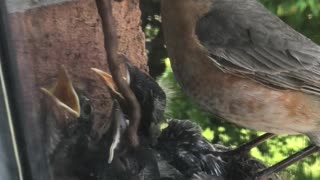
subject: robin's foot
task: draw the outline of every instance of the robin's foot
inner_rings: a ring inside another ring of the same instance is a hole
[[[258,173],[253,179],[254,180],[261,179],[264,177],[270,176],[271,174],[276,173],[284,169],[300,160],[301,160],[317,152],[320,152],[320,147],[315,145],[310,145],[310,146],[295,154],[280,162]]]

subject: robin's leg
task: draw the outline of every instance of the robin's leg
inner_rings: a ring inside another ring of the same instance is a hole
[[[310,146],[295,154],[280,162],[258,173],[253,179],[254,180],[260,179],[264,177],[268,177],[270,175],[274,173],[276,173],[282,170],[298,161],[303,159],[317,152],[320,152],[320,147],[315,145],[310,145]]]
[[[255,139],[245,144],[244,144],[237,148],[236,149],[222,152],[217,152],[217,155],[224,156],[231,156],[235,155],[244,154],[248,153],[251,149],[261,144],[266,141],[266,140],[271,138],[275,136],[274,134],[270,133],[264,133],[266,134],[262,135]]]

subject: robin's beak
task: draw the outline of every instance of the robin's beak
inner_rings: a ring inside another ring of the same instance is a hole
[[[124,98],[120,92],[119,93],[118,88],[115,83],[111,75],[99,69],[95,68],[91,68],[91,70],[92,70],[99,75],[107,86],[112,92],[113,93],[122,98],[123,100]],[[127,78],[123,78],[126,80],[127,80]]]
[[[53,88],[48,89],[46,88],[41,88],[41,90],[51,101],[60,111],[64,113],[64,115],[69,116],[76,118],[80,117],[80,107],[79,98],[74,88],[67,72],[64,66],[63,65],[58,73],[58,76],[57,81]]]

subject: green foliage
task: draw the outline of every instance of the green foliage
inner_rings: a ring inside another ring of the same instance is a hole
[[[320,0],[260,0],[268,9],[278,16],[287,23],[291,25],[295,29],[300,32],[304,34],[315,42],[320,43],[320,36],[318,30],[320,26],[319,22],[320,18]]]
[[[168,116],[172,118],[195,120],[204,129],[203,133],[206,138],[214,143],[222,144],[231,147],[236,147],[262,134],[261,132],[257,132],[234,126],[234,125],[223,122],[209,114],[203,111],[189,99],[184,94],[176,82],[170,66],[169,60],[165,58],[166,70],[159,79],[159,83],[165,90],[169,99],[166,111]],[[318,31],[320,28],[320,0],[260,0],[267,8],[295,29],[310,38],[315,42],[320,43],[320,35]],[[309,145],[309,141],[307,137],[301,136],[279,136],[270,140],[251,151],[252,155],[269,165],[274,164]],[[283,174],[285,180],[313,180],[320,179],[320,158],[315,158],[320,155],[317,154],[289,168]],[[157,1],[144,0],[148,6],[143,10],[147,12],[142,14],[147,14],[144,29],[147,34],[147,38],[150,43],[162,43],[162,40],[159,13],[159,5]],[[158,57],[165,57],[163,51],[163,46],[158,45],[156,49],[149,48],[149,59],[158,61]],[[161,55],[150,56],[154,51],[161,52]],[[150,11],[151,7],[154,10]]]

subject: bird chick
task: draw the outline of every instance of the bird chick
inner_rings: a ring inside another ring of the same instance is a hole
[[[96,72],[111,91],[111,95],[114,101],[111,119],[111,125],[108,132],[102,137],[101,142],[105,142],[104,148],[109,150],[107,167],[102,176],[108,179],[133,179],[152,179],[159,180],[160,175],[155,153],[150,147],[151,145],[155,143],[156,138],[160,131],[160,123],[164,120],[165,94],[155,81],[149,76],[138,69],[127,61],[126,66],[127,73],[124,77],[127,81],[131,89],[134,93],[143,111],[138,133],[139,136],[140,146],[132,150],[128,145],[128,143],[125,135],[129,122],[126,118],[129,111],[127,103],[122,96],[113,80],[111,75],[98,69],[92,68],[93,71]]]
[[[200,127],[196,125],[190,121],[186,120],[170,120],[167,128],[164,129],[158,139],[158,143],[156,148],[160,153],[164,159],[171,163],[174,167],[187,177],[191,177],[195,174],[202,172],[210,175],[219,176],[223,176],[225,172],[224,167],[226,163],[219,157],[217,157],[207,152],[213,152],[218,150],[203,138],[201,132]]]
[[[76,91],[68,74],[65,68],[61,66],[55,85],[51,88],[40,88],[44,95],[43,100],[45,104],[42,108],[42,142],[44,142],[45,151],[52,176],[56,179],[67,180],[72,179],[76,180],[89,179],[90,175],[92,172],[88,165],[90,160],[86,156],[88,149],[89,136],[91,129],[93,114],[93,110],[90,101],[87,97]]]
[[[266,167],[263,163],[249,156],[249,154],[235,154],[231,156],[221,156],[215,152],[227,151],[231,149],[218,144],[212,144],[205,139],[202,135],[200,127],[194,123],[188,120],[180,120],[174,119],[169,122],[168,127],[164,129],[159,137],[157,145],[155,149],[159,152],[163,159],[183,174],[185,179],[204,180],[208,179],[227,180],[233,179],[242,180],[246,180],[252,178],[258,172]],[[272,175],[265,177],[255,179],[258,180],[266,179],[273,180],[279,180],[282,178],[277,175]]]
[[[131,89],[137,98],[138,101],[143,112],[143,114],[141,118],[141,122],[138,133],[140,137],[152,137],[153,141],[159,133],[159,125],[165,120],[164,116],[164,112],[166,104],[166,96],[162,88],[158,85],[154,79],[145,73],[141,71],[136,67],[129,62],[126,62],[127,71],[126,79]],[[113,80],[111,75],[98,69],[92,68],[101,78],[111,91],[114,97],[119,101],[122,108],[126,115],[128,111],[128,108],[117,88]]]
[[[320,47],[304,36],[293,29],[267,10],[257,0],[161,0],[162,19],[165,41],[175,77],[185,93],[203,108],[222,119],[250,129],[277,134],[304,134],[310,137],[311,141],[315,144],[304,150],[305,154],[311,154],[320,150],[320,72]],[[286,163],[282,168],[294,162]]]
[[[149,175],[151,180],[155,177],[158,177],[159,175],[156,163],[149,163],[143,159],[147,159],[150,152],[148,149],[144,149],[144,157],[141,157],[141,152],[142,148],[138,148],[133,151],[130,147],[125,135],[127,129],[129,124],[117,100],[114,100],[111,117],[111,125],[107,132],[103,135],[98,146],[99,148],[97,154],[100,154],[101,163],[102,163],[101,167],[103,167],[98,173],[99,179],[104,180],[139,180],[148,179],[144,177]],[[104,151],[109,148],[109,152],[108,154]],[[151,154],[151,159],[153,158],[153,154]]]

